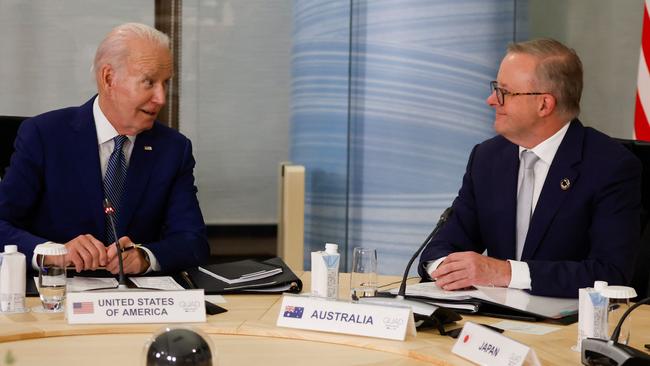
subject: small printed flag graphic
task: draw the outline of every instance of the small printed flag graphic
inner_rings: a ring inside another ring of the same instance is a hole
[[[298,319],[302,318],[304,310],[304,307],[292,306],[286,306],[285,308],[284,315],[282,316],[289,318],[298,318]]]
[[[93,302],[74,302],[73,305],[73,314],[93,314],[94,312],[94,306]]]

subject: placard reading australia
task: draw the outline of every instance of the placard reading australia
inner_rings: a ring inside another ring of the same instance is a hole
[[[404,340],[407,333],[415,336],[415,329],[410,308],[400,308],[326,300],[313,297],[285,295],[283,301],[277,321],[278,326],[302,329],[359,335],[400,340]]]

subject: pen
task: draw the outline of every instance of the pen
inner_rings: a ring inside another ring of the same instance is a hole
[[[137,248],[136,246],[131,246],[123,248],[122,247],[122,252],[124,252]]]

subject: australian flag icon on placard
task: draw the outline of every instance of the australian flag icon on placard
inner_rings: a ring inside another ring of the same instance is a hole
[[[284,311],[284,315],[282,316],[289,318],[298,318],[298,319],[302,318],[304,310],[304,307],[292,306],[286,306]]]

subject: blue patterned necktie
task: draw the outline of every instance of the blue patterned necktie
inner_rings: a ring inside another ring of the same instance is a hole
[[[105,196],[109,201],[114,209],[113,215],[116,225],[119,221],[121,199],[127,170],[126,159],[123,150],[124,143],[128,138],[124,135],[118,135],[113,139],[115,144],[114,149],[109,158],[104,180],[104,192]],[[108,216],[105,216],[106,245],[112,244],[115,240]]]

